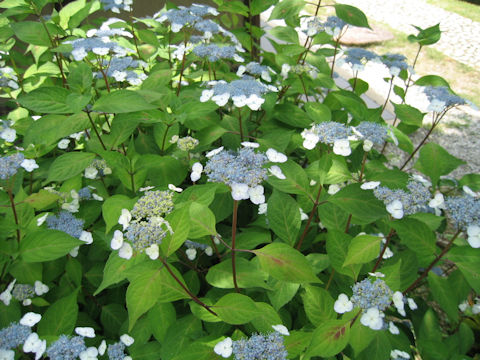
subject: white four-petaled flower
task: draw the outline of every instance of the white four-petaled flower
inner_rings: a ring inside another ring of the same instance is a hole
[[[350,143],[348,139],[338,139],[340,140],[335,140],[333,148],[333,152],[338,155],[345,156],[349,156],[351,153]]]
[[[336,313],[342,314],[351,311],[353,308],[353,304],[349,299],[347,295],[343,293],[340,293],[338,297],[334,304],[334,309]]]
[[[396,219],[400,219],[402,218],[404,214],[403,209],[403,205],[400,200],[394,200],[394,201],[390,203],[386,206],[386,210],[390,213],[392,217]]]
[[[249,194],[249,188],[247,184],[236,183],[232,183],[234,184],[231,184],[231,194],[233,199],[238,201],[239,200],[244,200],[249,199],[250,195]]]
[[[75,329],[75,333],[83,337],[94,338],[95,336],[95,332],[93,328],[91,327],[76,327]]]
[[[363,325],[368,327],[372,329],[373,330],[378,330],[382,329],[383,325],[383,320],[384,314],[376,308],[370,308],[361,316],[360,321]]]
[[[228,337],[226,338],[215,345],[214,350],[215,353],[225,358],[227,358],[231,356],[233,351],[233,343],[232,338]]]
[[[284,154],[276,151],[275,149],[270,148],[266,151],[266,155],[269,161],[272,162],[279,163],[283,163],[287,161],[287,156]]]
[[[277,165],[273,165],[268,169],[270,173],[279,179],[283,180],[287,178],[286,177],[283,173],[281,169]]]
[[[123,230],[125,230],[127,229],[132,218],[130,211],[127,209],[122,209],[121,212],[121,214],[118,220],[118,223],[123,226]]]
[[[41,319],[43,317],[39,314],[32,312],[27,312],[21,319],[19,322],[20,324],[25,326],[32,327],[38,323]]]

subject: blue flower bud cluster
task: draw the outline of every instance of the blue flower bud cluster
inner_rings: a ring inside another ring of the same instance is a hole
[[[307,35],[311,37],[312,37],[325,30],[325,27],[323,22],[317,17],[311,17],[302,27],[302,31]]]
[[[480,199],[474,197],[467,194],[466,195],[460,196],[447,197],[445,200],[445,204],[446,210],[449,216],[453,221],[457,229],[464,229],[471,225],[480,225]]]
[[[146,191],[144,196],[139,199],[134,206],[131,212],[132,217],[140,219],[157,216],[163,216],[169,213],[173,210],[174,204],[172,200],[174,192],[168,190],[164,191],[156,190],[154,191]]]
[[[209,159],[204,169],[209,181],[214,182],[220,182],[231,186],[233,184],[246,184],[250,187],[254,187],[258,185],[262,182],[267,179],[267,169],[262,166],[268,162],[266,155],[262,153],[256,153],[252,148],[246,147],[235,152],[231,151],[222,151]]]
[[[82,233],[84,224],[84,220],[78,219],[69,212],[67,211],[61,211],[58,216],[54,215],[50,215],[46,220],[47,226],[49,229],[53,229],[57,230],[62,231],[76,238],[80,238]]]
[[[223,59],[234,59],[238,56],[236,52],[236,46],[220,46],[213,44],[202,44],[197,46],[193,49],[193,53],[199,57],[204,58],[208,58],[209,61],[214,62]]]
[[[209,19],[203,19],[205,20],[198,21],[194,23],[194,29],[198,31],[205,34],[215,34],[220,32],[222,28],[216,23],[213,21]]]
[[[245,76],[244,78],[227,83],[223,81],[218,81],[213,87],[214,95],[230,94],[232,98],[233,97],[246,96],[247,98],[253,95],[260,96],[274,89],[258,81],[251,77]]]
[[[337,37],[340,32],[347,24],[346,22],[339,18],[335,16],[329,16],[324,24],[325,30],[328,33]]]
[[[142,82],[146,77],[143,73],[139,74],[131,69],[136,69],[141,66],[147,65],[144,62],[135,60],[131,57],[112,57],[111,59],[102,61],[102,67],[106,69],[105,73],[108,77],[112,77],[118,81],[122,81],[126,80],[132,85],[136,85]],[[95,75],[97,78],[101,78],[103,75],[98,71]]]
[[[126,238],[130,241],[133,248],[139,251],[145,249],[154,244],[160,245],[161,242],[165,237],[169,231],[168,223],[162,218],[158,216],[148,218],[147,220],[134,219],[130,222],[125,234]]]
[[[197,147],[200,141],[190,136],[185,136],[187,137],[179,138],[177,142],[177,146],[180,150],[185,151],[190,151]]]
[[[407,59],[404,55],[398,54],[392,54],[388,53],[388,54],[383,55],[379,58],[382,63],[390,70],[391,75],[398,76],[401,70],[405,70],[409,68],[409,66],[406,61]]]
[[[88,186],[82,188],[78,191],[78,195],[80,200],[88,200],[92,199],[92,194],[91,190]]]
[[[17,83],[18,79],[16,75],[15,74],[13,69],[9,67],[4,67],[0,68],[0,88],[7,87],[15,90],[19,87]]]
[[[403,208],[404,215],[410,215],[419,212],[428,212],[427,204],[431,198],[431,194],[428,188],[422,183],[415,181],[410,181],[407,185],[408,192],[401,189],[397,189],[393,190],[386,187],[379,186],[374,189],[373,192],[376,198],[384,202],[385,206],[396,200],[401,201]]]
[[[217,15],[218,13],[214,8],[203,5],[194,4],[188,8],[181,5],[178,9],[171,9],[162,14],[155,14],[154,19],[162,23],[167,20],[170,22],[172,31],[177,32],[181,30],[185,26],[195,26],[195,24],[202,22],[204,17],[208,15]],[[200,24],[197,30],[202,31],[206,28],[206,31],[214,30],[214,32],[220,31],[220,27],[216,28],[209,24],[205,23],[201,25]]]
[[[126,54],[127,50],[115,42],[109,41],[104,41],[104,39],[94,37],[90,38],[82,38],[64,42],[66,44],[71,44],[73,48],[72,55],[76,61],[81,61],[88,55],[88,51],[98,55],[106,55],[112,52],[117,55],[122,56]]]
[[[254,334],[248,340],[243,339],[234,341],[232,346],[234,355],[236,360],[286,360],[288,354],[285,348],[283,336],[277,332],[274,332],[267,335],[259,334]]]
[[[378,278],[372,283],[368,277],[360,282],[358,282],[352,286],[353,294],[350,300],[353,303],[354,307],[358,307],[364,310],[367,310],[371,308],[376,308],[381,311],[382,311],[389,307],[392,300],[393,292],[384,281]]]
[[[319,137],[319,142],[332,145],[337,140],[343,139],[347,139],[352,133],[351,129],[347,127],[343,124],[337,122],[329,121],[327,122],[323,122],[314,126],[311,130],[315,134]]]
[[[16,153],[11,155],[5,156],[0,158],[0,179],[5,180],[16,174],[18,169],[25,158],[22,153]]]
[[[200,243],[189,240],[186,240],[184,243],[184,245],[188,248],[193,248],[201,250],[206,250],[209,246],[205,244]]]
[[[131,6],[133,4],[133,0],[101,0],[104,10],[110,10],[115,13],[120,13],[120,10],[128,11],[132,11]]]
[[[448,88],[444,86],[426,86],[423,90],[431,104],[429,107],[429,110],[440,112],[447,108],[452,107],[456,105],[463,105],[467,103],[466,100],[450,92]]]
[[[347,50],[346,49],[344,61],[348,63],[352,66],[354,70],[362,70],[365,64],[369,61],[378,61],[378,55],[372,52],[362,48],[356,48],[354,47]]]
[[[23,301],[29,299],[30,299],[36,296],[33,286],[28,284],[15,284],[15,285],[12,291],[12,295],[15,299],[19,301]]]
[[[87,350],[83,337],[79,336],[69,337],[65,335],[61,335],[58,340],[53,343],[47,348],[46,353],[50,360],[76,360],[83,351]]]
[[[94,159],[90,165],[88,166],[98,170],[99,176],[104,177],[102,176],[107,175],[111,173],[111,169],[108,167],[107,162],[103,159]]]
[[[32,332],[30,327],[13,322],[7,327],[0,330],[0,349],[8,350],[16,348],[21,345],[23,345],[28,337]]]
[[[122,360],[126,357],[125,350],[125,345],[123,342],[119,341],[119,342],[113,344],[109,344],[107,350],[107,352],[109,360]]]
[[[369,140],[373,143],[378,145],[383,144],[385,140],[388,136],[388,131],[386,127],[378,123],[366,121],[359,123],[359,125],[354,128],[362,134],[365,140]]]

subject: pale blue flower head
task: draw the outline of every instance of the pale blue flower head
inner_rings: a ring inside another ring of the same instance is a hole
[[[12,291],[12,295],[16,300],[21,301],[22,301],[33,298],[36,295],[33,286],[28,284],[15,284],[15,285]]]
[[[144,196],[139,199],[134,206],[131,212],[132,217],[139,219],[151,217],[156,216],[163,216],[171,212],[174,208],[174,204],[172,200],[174,193],[169,190],[164,191],[156,190],[154,191],[146,191]]]
[[[46,220],[47,226],[49,229],[53,229],[57,230],[62,231],[76,238],[80,238],[83,230],[84,223],[84,219],[78,219],[69,212],[67,211],[62,211],[57,215],[50,215]]]
[[[5,87],[15,90],[19,88],[18,83],[17,84],[18,79],[14,71],[11,67],[3,67],[1,68],[0,69],[0,88]]]
[[[447,197],[445,200],[445,205],[447,213],[454,223],[457,229],[465,229],[471,225],[480,225],[480,199],[466,194],[462,196],[457,196]]]
[[[236,341],[234,341],[232,346],[234,355],[236,360],[286,360],[288,355],[284,345],[284,339],[282,335],[276,331],[267,335],[261,334],[254,334],[248,340],[243,339]]]
[[[168,233],[172,233],[169,223],[160,216],[154,216],[144,220],[135,219],[130,222],[126,231],[125,235],[132,245],[133,249],[140,251],[144,250],[155,244],[160,245],[162,241]]]
[[[58,340],[53,343],[47,348],[46,353],[50,360],[74,360],[78,358],[80,354],[87,349],[83,337],[79,336],[69,337],[65,335],[61,335]]]
[[[329,16],[324,24],[325,32],[335,37],[337,37],[340,33],[343,28],[347,25],[347,23],[341,19],[335,16]]]
[[[392,54],[388,53],[388,54],[383,55],[379,58],[382,63],[389,69],[391,75],[394,76],[398,76],[401,70],[406,70],[410,67],[409,66],[406,61],[407,59],[404,55],[398,54]]]
[[[25,159],[23,153],[15,153],[15,154],[4,156],[0,158],[0,179],[4,180],[9,178],[16,174],[18,169],[20,168],[22,163]]]
[[[30,327],[23,325],[17,324],[19,323],[14,322],[7,327],[0,330],[0,349],[10,350],[18,347],[24,343],[28,337],[32,332]]]
[[[126,357],[125,350],[125,345],[122,341],[116,342],[118,343],[108,345],[107,353],[108,355],[109,360],[122,360]]]
[[[85,188],[81,188],[78,192],[79,199],[84,200],[88,200],[92,199],[92,193],[90,188],[88,187],[83,187]]]
[[[127,11],[131,11],[131,5],[133,4],[133,0],[101,0],[104,10],[110,10],[115,13],[120,13],[120,10]]]
[[[431,194],[427,186],[419,182],[413,180],[408,182],[407,187],[408,191],[397,189],[393,190],[386,187],[378,186],[373,191],[376,198],[384,202],[385,206],[391,204],[395,201],[400,201],[402,205],[404,214],[409,215],[419,212],[429,212],[428,203],[431,198]]]
[[[428,109],[429,111],[433,111],[440,112],[447,109],[457,105],[462,105],[467,104],[466,100],[450,92],[448,88],[444,86],[426,86],[423,90],[427,97],[430,102]]]
[[[344,61],[350,64],[355,71],[362,70],[368,61],[376,61],[380,57],[374,53],[365,49],[361,48],[357,48],[353,47],[345,51],[345,56]]]
[[[199,57],[204,58],[208,58],[209,61],[214,62],[223,59],[230,59],[242,62],[244,60],[237,53],[237,48],[234,46],[219,46],[215,44],[200,44],[193,49],[193,53]]]
[[[354,128],[363,136],[363,139],[368,140],[375,144],[383,144],[385,140],[388,136],[388,131],[386,127],[378,123],[365,121],[366,122],[362,122]]]
[[[372,308],[376,308],[381,311],[382,311],[389,307],[392,300],[393,292],[384,281],[377,278],[372,284],[371,279],[367,278],[359,282],[358,282],[352,286],[353,294],[350,300],[354,306],[366,310]]]

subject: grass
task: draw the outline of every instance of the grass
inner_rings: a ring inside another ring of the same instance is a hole
[[[427,0],[427,3],[440,7],[448,11],[453,12],[470,19],[477,22],[480,22],[480,5],[476,5],[465,1],[459,0]]]

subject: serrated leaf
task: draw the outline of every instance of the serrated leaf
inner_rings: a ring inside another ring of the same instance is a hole
[[[350,332],[350,321],[346,322],[341,320],[329,320],[320,325],[313,333],[310,345],[307,350],[306,355],[308,357],[316,356],[329,357],[336,355],[345,348],[348,343]]]
[[[122,209],[126,209],[130,211],[133,207],[137,200],[136,198],[132,199],[124,195],[118,194],[112,196],[105,200],[102,206],[102,215],[106,225],[105,232],[106,233],[110,232],[111,229],[118,224],[118,221],[122,211]]]
[[[30,110],[41,113],[56,114],[61,114],[78,113],[87,105],[90,100],[90,96],[84,96],[72,93],[65,88],[44,86],[31,91],[31,92],[19,96],[18,101],[20,104]],[[69,96],[73,94],[73,98]]]
[[[302,296],[305,312],[307,316],[310,321],[314,326],[318,326],[327,320],[335,319],[337,315],[334,310],[334,300],[329,293],[325,289],[317,287],[311,286],[305,286],[305,292]]]
[[[47,182],[58,181],[64,181],[69,179],[79,174],[86,168],[90,165],[95,157],[95,154],[86,152],[69,152],[61,155],[54,160],[49,169]]]
[[[295,200],[287,194],[275,190],[268,201],[268,207],[267,216],[270,227],[276,235],[288,243],[293,246],[296,242],[300,229],[301,223],[299,207]]]
[[[229,293],[218,300],[212,308],[225,323],[236,325],[241,325],[250,322],[253,318],[259,314],[255,302],[248,296],[236,293]]]
[[[349,244],[352,238],[350,235],[346,234],[342,231],[334,230],[333,229],[328,231],[326,245],[327,253],[330,259],[332,266],[336,271],[340,273],[348,276],[356,280],[360,270],[361,266],[360,264],[343,267],[347,254]]]
[[[347,23],[359,27],[363,27],[370,28],[367,17],[365,15],[361,10],[353,6],[342,4],[336,4],[334,5],[337,17],[343,20]]]
[[[113,284],[115,284],[127,278],[127,271],[137,264],[138,264],[139,257],[135,257],[128,260],[119,257],[117,252],[112,252],[106,262],[105,267],[103,271],[103,278],[101,283],[97,290],[95,291],[94,295],[98,294],[106,288]]]
[[[119,91],[112,92],[102,96],[101,98],[97,100],[93,106],[93,110],[109,113],[126,113],[144,110],[155,109],[158,107],[149,103],[140,95],[136,92],[131,90],[117,90]]]
[[[77,299],[78,289],[71,294],[58,300],[49,307],[43,315],[41,320],[38,325],[37,330],[38,334],[43,337],[47,335],[54,336],[58,336],[62,334],[70,334],[75,327],[78,315],[78,308]]]
[[[292,160],[286,161],[288,162],[276,164],[281,169],[283,174],[285,175],[286,179],[280,179],[275,176],[270,176],[267,181],[275,188],[283,192],[294,194],[308,194],[309,184],[308,178],[303,168]]]
[[[380,252],[380,248],[381,238],[377,236],[365,235],[358,235],[350,242],[346,258],[344,262],[343,267],[354,264],[363,264],[369,262],[374,259],[378,257]]]
[[[259,287],[267,289],[271,288],[264,282],[268,277],[268,275],[259,269],[249,261],[240,257],[236,259],[236,276],[238,287],[243,288]],[[211,285],[218,288],[229,289],[234,288],[232,273],[232,262],[230,258],[209,268],[206,278],[207,282]]]
[[[185,206],[175,210],[171,213],[167,215],[166,219],[169,223],[173,231],[173,234],[168,233],[166,237],[162,240],[161,247],[162,251],[167,257],[174,253],[178,249],[180,248],[187,238],[190,230],[190,221],[189,206]]]
[[[215,221],[215,217],[212,211],[206,206],[197,202],[193,202],[190,206],[189,212],[190,218],[190,225],[189,238],[199,238],[206,235],[216,235]]]
[[[85,243],[62,231],[49,229],[47,230],[38,230],[27,234],[20,242],[20,255],[25,262],[42,262],[54,260],[66,255],[74,248]]]

